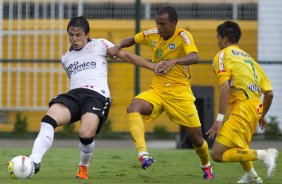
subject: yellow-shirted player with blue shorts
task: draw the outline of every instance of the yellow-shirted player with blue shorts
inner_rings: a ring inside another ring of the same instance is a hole
[[[154,77],[151,86],[147,91],[143,92],[135,97],[127,109],[130,131],[134,141],[138,153],[138,157],[141,162],[143,170],[148,168],[156,161],[148,154],[144,136],[145,130],[144,125],[144,121],[150,121],[158,117],[161,113],[165,111],[169,119],[185,127],[189,138],[193,145],[197,154],[201,161],[201,167],[203,171],[203,175],[204,179],[211,179],[215,178],[210,165],[208,144],[203,138],[201,130],[201,126],[197,110],[194,103],[195,98],[192,92],[190,82],[191,76],[190,65],[198,62],[198,52],[191,34],[187,31],[181,28],[176,28],[178,18],[175,10],[171,7],[165,7],[158,11],[155,20],[157,28],[147,30],[125,39],[107,51],[113,56],[117,56],[118,52],[121,48],[132,46],[136,43],[146,45],[152,48],[152,62],[157,64]]]
[[[246,172],[244,176],[239,179],[238,183],[251,183],[249,182],[259,183],[263,182],[254,169],[252,160],[262,160],[265,164],[268,178],[272,176],[276,167],[276,160],[278,153],[277,149],[272,148],[265,150],[254,150],[249,148],[251,138],[257,127],[259,121],[263,129],[266,124],[264,117],[268,111],[272,101],[273,95],[271,83],[257,62],[243,50],[239,48],[238,43],[241,36],[241,30],[238,23],[227,21],[217,27],[217,37],[220,50],[214,59],[213,64],[214,70],[219,82],[220,87],[219,106],[219,113],[212,127],[207,133],[210,139],[216,137],[212,152],[212,156],[215,161],[220,162],[240,162],[241,166]],[[264,94],[263,102],[260,101],[261,94]]]

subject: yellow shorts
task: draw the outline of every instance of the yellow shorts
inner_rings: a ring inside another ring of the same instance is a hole
[[[201,126],[198,114],[198,112],[194,103],[195,98],[190,88],[181,86],[179,87],[169,86],[164,89],[160,90],[151,88],[147,91],[143,92],[135,97],[141,99],[145,100],[151,103],[154,107],[152,112],[150,116],[143,115],[143,120],[148,122],[156,118],[164,111],[165,111],[169,119],[174,122],[187,127],[197,127]]]
[[[216,141],[228,147],[234,147],[249,148],[249,145],[251,141],[251,138],[257,127],[257,125],[263,109],[263,107],[260,101],[260,99],[250,99],[252,100],[248,100],[236,102],[232,108],[231,113],[229,117],[224,123],[220,131],[218,136],[216,137]]]

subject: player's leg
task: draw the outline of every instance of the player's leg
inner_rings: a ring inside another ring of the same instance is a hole
[[[64,125],[65,123],[70,121],[70,113],[68,109],[65,105],[57,103],[54,103],[49,109],[46,115],[42,118],[41,123],[41,127],[38,135],[34,142],[31,155],[29,156],[32,161],[34,162],[35,168],[35,174],[39,171],[42,158],[52,145],[53,141],[55,128],[58,126]]]
[[[88,179],[88,170],[93,153],[95,144],[94,140],[94,136],[99,133],[103,126],[108,116],[109,111],[111,104],[110,99],[105,97],[94,91],[91,91],[87,89],[78,89],[78,93],[80,104],[82,104],[80,109],[82,115],[80,119],[81,123],[79,133],[80,144],[79,145],[80,153],[79,170],[76,176],[78,178],[84,179]]]
[[[93,153],[95,144],[94,139],[94,137],[98,127],[100,119],[99,118],[96,114],[92,113],[85,113],[81,118],[81,124],[79,132],[79,136],[80,144],[79,143],[80,155],[79,168],[78,172],[76,176],[78,178],[84,179],[88,179],[88,170]]]
[[[259,99],[257,100],[253,100],[245,101],[238,103],[233,107],[232,112],[227,121],[223,125],[218,135],[217,135],[215,143],[213,147],[212,154],[214,160],[220,162],[242,162],[258,160],[262,160],[265,164],[267,171],[267,176],[271,177],[275,170],[276,166],[276,159],[278,153],[276,149],[261,150],[257,150],[249,149],[249,145],[251,141],[251,138],[255,128],[257,127],[257,123],[260,117],[257,111],[257,107],[260,103]],[[230,148],[231,149],[222,149],[223,146]]]
[[[143,120],[141,116],[141,114],[145,114],[147,115],[151,114],[153,107],[151,106],[153,105],[148,102],[142,99],[135,98],[127,109],[128,117],[128,121],[131,135],[133,139],[136,149],[138,153],[138,158],[142,165],[143,170],[148,168],[153,164],[154,160],[152,157],[150,157],[148,152],[145,140],[145,129]]]
[[[145,129],[143,120],[146,119],[149,121],[159,116],[159,115],[162,111],[162,107],[156,103],[158,101],[158,97],[154,92],[150,91],[147,91],[142,93],[135,98],[133,100],[130,105],[127,109],[129,126],[132,138],[133,138],[136,149],[138,153],[138,158],[142,165],[142,168],[145,169],[149,168],[154,162],[155,161],[149,154],[146,145],[145,138],[144,133],[145,135]]]
[[[193,101],[189,100],[189,94],[185,93],[181,93],[179,90],[179,95],[172,99],[169,99],[169,96],[163,99],[168,99],[164,101],[164,107],[166,110],[166,114],[168,115],[169,119],[185,127],[186,132],[189,139],[194,147],[197,154],[201,161],[201,167],[203,171],[203,175],[204,179],[214,179],[214,174],[211,167],[210,162],[209,150],[207,142],[204,139],[202,135],[201,125],[196,107]],[[170,103],[173,101],[175,103]]]
[[[201,161],[201,167],[203,171],[203,175],[204,179],[214,179],[214,174],[211,167],[210,163],[209,150],[207,142],[204,139],[202,135],[201,127],[186,127],[187,133],[187,135],[189,139],[193,145],[196,153],[200,159]]]
[[[130,105],[127,109],[128,116],[128,120],[130,131],[132,137],[137,151],[140,152],[147,152],[147,147],[145,142],[145,138],[144,133],[145,135],[145,129],[143,120],[141,114],[140,110],[136,108],[138,108],[144,104],[147,105],[149,104],[143,100],[138,99],[134,99]]]
[[[247,145],[246,147],[248,148],[241,148],[237,146],[235,142],[233,142],[235,139],[231,141],[231,139],[226,138],[222,133],[226,129],[223,127],[216,139],[216,140],[213,146],[212,153],[213,160],[217,162],[245,162],[250,161],[259,160],[263,161],[266,166],[267,172],[267,176],[270,177],[272,176],[276,168],[276,161],[278,153],[279,152],[275,149],[259,150],[249,149]],[[235,140],[238,140],[238,136],[237,139]]]

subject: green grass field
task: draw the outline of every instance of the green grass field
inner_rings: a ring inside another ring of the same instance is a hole
[[[213,169],[217,178],[212,181],[204,181],[199,166],[199,160],[193,150],[181,149],[150,149],[151,155],[157,160],[154,166],[146,170],[142,170],[137,160],[137,156],[134,149],[96,149],[92,161],[89,172],[90,179],[86,180],[79,180],[74,178],[77,169],[79,157],[79,150],[70,148],[59,149],[53,148],[48,151],[41,165],[41,171],[30,179],[26,180],[14,180],[10,178],[7,170],[6,161],[17,155],[29,155],[31,149],[0,149],[0,184],[73,184],[123,184],[142,184],[146,183],[151,184],[185,184],[183,183],[196,184],[207,183],[226,184],[235,183],[244,174],[239,163],[216,163],[212,162]],[[267,179],[264,166],[260,161],[255,161],[255,168],[258,173],[265,183],[278,184],[282,183],[282,176],[281,172],[282,164],[281,153],[278,159],[277,167],[278,166],[275,176],[271,179]]]

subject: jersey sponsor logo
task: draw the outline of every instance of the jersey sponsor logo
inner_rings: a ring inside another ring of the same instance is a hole
[[[250,57],[248,54],[242,51],[240,51],[232,49],[232,51],[231,52],[235,55],[241,55],[246,57]]]
[[[155,52],[155,56],[160,59],[163,57],[163,53],[164,53],[162,49],[157,49]]]
[[[93,62],[86,62],[79,64],[79,62],[77,61],[75,62],[72,64],[71,64],[66,68],[68,73],[71,75],[74,75],[75,73],[89,69],[93,69],[96,68],[96,62],[92,61]]]
[[[168,46],[170,50],[176,49],[174,48],[176,47],[175,43],[170,43],[172,44],[168,44],[170,45]]]
[[[144,31],[144,35],[146,36],[150,34],[158,34],[158,30],[156,29],[152,29],[150,30]]]
[[[186,43],[188,44],[192,43],[191,42],[188,35],[184,32],[182,32],[184,31],[180,32],[180,34],[183,38]]]
[[[248,89],[251,91],[258,92],[256,93],[261,93],[261,91],[260,87],[254,84],[248,84]]]
[[[219,54],[218,61],[218,68],[219,72],[218,70],[219,74],[221,72],[225,72],[223,61],[224,61],[224,52],[222,52]]]
[[[262,115],[263,111],[263,104],[261,102],[256,108],[257,111],[260,116]]]

